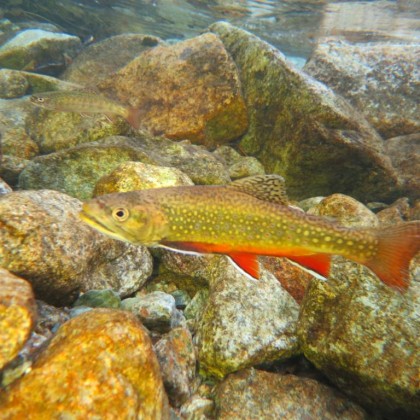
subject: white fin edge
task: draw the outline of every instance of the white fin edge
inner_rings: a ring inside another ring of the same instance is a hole
[[[227,255],[224,254],[237,271],[238,271],[246,277],[256,283],[258,283],[259,280],[255,278],[245,271],[237,264],[234,262],[232,258]]]
[[[297,267],[310,274],[314,277],[322,281],[327,281],[327,278],[314,271],[307,268],[287,258],[286,258],[288,262]]]
[[[159,244],[155,247],[160,248],[162,248],[168,250],[178,253],[186,255],[201,256],[207,255],[206,254],[193,251],[179,250],[181,249],[174,248],[164,245]]]

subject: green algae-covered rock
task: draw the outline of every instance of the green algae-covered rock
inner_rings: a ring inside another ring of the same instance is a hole
[[[196,338],[201,372],[206,375],[220,378],[239,369],[279,359],[286,359],[299,353],[296,332],[296,326],[298,315],[298,305],[271,274],[263,270],[259,281],[252,280],[241,273],[225,258],[219,258],[212,259],[213,264],[211,268],[209,298],[197,324]]]
[[[26,78],[18,72],[12,70],[6,69],[0,69],[0,98],[9,99],[24,96],[29,87],[29,84]]]
[[[340,192],[348,194],[360,199],[381,199],[391,196],[398,185],[395,172],[383,151],[382,140],[361,115],[347,102],[325,86],[292,66],[278,50],[249,33],[224,22],[211,25],[209,29],[218,35],[238,67],[244,95],[249,115],[249,129],[240,142],[241,150],[247,154],[257,157],[268,173],[276,173],[285,177],[290,196],[295,199]]]
[[[139,418],[147,420],[169,419],[168,404],[161,377],[158,362],[152,348],[152,344],[145,328],[137,321],[133,315],[126,312],[107,309],[94,309],[75,318],[62,325],[49,345],[41,354],[29,373],[0,394],[1,415],[3,419],[30,418],[72,418],[76,419],[99,418]]]
[[[114,73],[145,50],[152,48],[163,42],[158,38],[150,35],[125,33],[101,40],[88,46],[79,54],[76,57],[61,76],[65,80],[87,86],[95,86],[105,78]]]
[[[339,260],[333,265],[331,275],[327,282],[313,281],[310,285],[302,304],[298,330],[300,343],[305,356],[335,384],[344,392],[362,404],[382,413],[388,418],[418,418],[420,414],[420,354],[418,342],[418,334],[420,330],[420,305],[418,283],[414,281],[405,295],[384,285],[364,267],[351,262]]]
[[[34,326],[37,311],[34,296],[30,284],[26,281],[13,275],[13,274],[0,267],[0,372],[8,362],[14,359],[29,337]]]
[[[103,290],[90,290],[83,294],[78,298],[74,304],[75,307],[80,306],[84,306],[93,308],[100,307],[109,308],[113,308],[118,309],[121,305],[121,299],[119,295],[114,291],[110,289]]]
[[[299,377],[292,375],[281,375],[252,369],[248,369],[230,375],[217,386],[216,393],[216,418],[221,420],[236,419],[262,419],[266,418],[289,419],[361,420],[369,418],[363,409],[347,399],[347,398],[337,391],[312,379]]]
[[[120,117],[113,119],[112,121],[102,114],[82,115],[78,113],[53,111],[33,106],[31,111],[26,120],[26,128],[28,132],[38,145],[41,152],[44,154],[70,148],[83,143],[93,142],[109,136],[129,134],[130,129],[126,121]]]
[[[95,186],[100,178],[116,169],[120,164],[130,161],[140,161],[147,164],[176,167],[190,177],[194,183],[205,184],[226,184],[230,179],[227,170],[213,155],[200,146],[194,146],[188,143],[175,143],[166,139],[150,137],[145,134],[133,139],[119,136],[107,138],[97,142],[80,145],[70,149],[35,158],[28,165],[19,177],[19,188],[24,189],[38,189],[45,188],[57,190],[81,199],[86,199],[91,197]]]
[[[194,185],[189,177],[178,169],[174,168],[151,165],[140,162],[126,162],[117,167],[115,170],[101,178],[95,186],[93,196],[95,196],[117,192],[123,192],[153,188],[174,186],[187,185]]]
[[[67,304],[72,302],[79,292],[85,292],[92,289],[103,289],[112,288],[122,296],[126,296],[138,290],[146,281],[152,270],[152,259],[147,249],[111,239],[91,228],[79,219],[78,214],[81,209],[81,201],[56,191],[43,190],[39,191],[19,191],[0,196],[0,266],[30,281],[38,298],[54,304]]]
[[[49,63],[59,61],[64,62],[64,58],[63,54],[70,56],[74,56],[81,46],[81,42],[79,38],[71,35],[46,31],[38,29],[29,29],[18,33],[16,36],[0,47],[0,66],[7,68],[20,70],[26,68],[35,69]]]
[[[246,131],[248,122],[247,111],[242,94],[236,66],[220,40],[213,34],[207,33],[197,37],[171,45],[160,45],[141,54],[119,71],[101,83],[100,88],[112,92],[124,103],[128,103],[141,110],[141,126],[156,135],[161,135],[173,139],[188,139],[195,143],[203,144],[210,148],[237,138]]]

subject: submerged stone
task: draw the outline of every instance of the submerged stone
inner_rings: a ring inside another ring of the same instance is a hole
[[[336,92],[344,96],[355,108],[359,110],[384,138],[388,138],[418,132],[420,128],[418,109],[418,73],[420,49],[419,43],[384,42],[351,44],[343,41],[329,40],[318,45],[303,69],[317,79],[332,88]]]
[[[384,154],[382,140],[365,119],[346,101],[324,85],[292,66],[278,50],[251,34],[222,21],[210,26],[210,30],[218,35],[238,67],[249,116],[249,129],[239,143],[242,151],[257,158],[263,165],[267,173],[276,173],[285,177],[290,197],[297,200],[312,196],[342,192],[360,199],[380,199],[390,197],[398,186],[397,178],[388,157]]]
[[[103,290],[90,290],[81,295],[76,301],[73,306],[77,307],[80,306],[84,306],[94,308],[99,307],[110,308],[114,308],[118,309],[121,305],[121,300],[119,295],[114,291],[110,289]]]
[[[330,381],[355,400],[388,418],[418,418],[420,414],[420,355],[418,343],[418,333],[420,327],[418,283],[412,278],[412,284],[405,295],[383,284],[363,266],[350,262],[337,259],[333,265],[331,274],[327,282],[317,281],[311,282],[301,307],[298,331],[300,343],[305,355]],[[413,276],[418,265],[412,264]]]
[[[247,113],[239,82],[236,66],[218,38],[211,33],[206,34],[169,46],[158,46],[143,53],[119,71],[100,84],[100,88],[114,93],[121,101],[141,110],[141,126],[155,135],[161,135],[173,139],[185,139],[211,147],[237,138],[247,130]]]
[[[0,371],[11,361],[15,358],[20,350],[28,339],[34,326],[37,314],[35,299],[30,284],[25,280],[15,276],[6,270],[0,267]]]
[[[42,190],[13,192],[0,197],[0,266],[30,281],[37,296],[50,303],[71,303],[79,292],[85,292],[92,289],[102,289],[111,288],[123,297],[138,290],[145,282],[152,270],[152,259],[146,248],[116,241],[92,229],[78,218],[82,203],[76,199],[55,191]]]
[[[70,320],[61,327],[49,345],[41,354],[29,373],[0,394],[0,404],[2,408],[2,419],[10,419],[30,415],[40,418],[70,417],[75,418],[141,418],[147,420],[170,419],[167,399],[160,374],[159,365],[146,330],[132,315],[126,312],[107,309],[95,309]]]
[[[248,369],[230,375],[216,387],[216,418],[221,420],[236,419],[259,419],[268,418],[287,419],[363,420],[368,418],[366,412],[337,391],[312,379],[302,378],[292,375],[281,375],[252,369]]]

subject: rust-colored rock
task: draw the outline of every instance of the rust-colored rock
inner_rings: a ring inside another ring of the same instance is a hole
[[[29,337],[34,325],[36,314],[36,308],[34,296],[30,284],[26,281],[15,276],[3,268],[0,268],[0,370],[9,362],[16,357],[19,351]]]
[[[241,95],[240,84],[236,66],[219,39],[213,34],[208,33],[170,46],[158,46],[143,53],[114,75],[101,83],[99,88],[112,91],[123,102],[128,103],[141,110],[141,126],[156,135],[163,135],[172,139],[186,139],[211,147],[217,144],[225,143],[240,136],[247,130],[247,113],[245,103]]]
[[[107,309],[94,309],[75,318],[64,324],[33,366],[31,372],[16,382],[7,390],[0,395],[1,419],[31,418],[35,419],[70,418],[75,419],[101,418],[142,419],[147,420],[168,419],[168,404],[159,370],[159,366],[146,330],[131,313]]]

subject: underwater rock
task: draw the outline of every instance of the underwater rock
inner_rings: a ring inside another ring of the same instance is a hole
[[[174,186],[187,185],[193,185],[193,183],[187,175],[175,168],[151,165],[140,162],[125,162],[120,165],[110,173],[102,177],[96,184],[93,193],[94,198],[95,196],[117,192],[123,192],[153,188]]]
[[[324,83],[346,98],[355,108],[359,110],[384,138],[388,138],[418,132],[420,128],[420,124],[418,112],[418,69],[420,65],[420,47],[417,43],[413,44],[389,43],[362,43],[356,45],[341,41],[330,40],[318,45],[303,69],[318,80]]]
[[[400,198],[393,203],[385,209],[378,212],[377,215],[379,222],[382,226],[389,226],[397,224],[411,219],[411,211],[409,202],[408,198]]]
[[[160,45],[143,53],[115,74],[99,84],[99,88],[114,93],[121,101],[141,110],[141,127],[148,130],[155,135],[161,135],[173,139],[187,139],[194,143],[203,144],[207,147],[213,147],[237,138],[246,131],[248,122],[246,106],[242,97],[236,66],[218,38],[213,34],[209,33],[168,46]]]
[[[308,210],[308,214],[313,214],[318,216],[329,217],[336,221],[340,224],[347,227],[377,227],[379,223],[377,216],[367,207],[353,198],[342,194],[333,194],[333,195],[326,197],[318,204]]]
[[[175,407],[180,407],[190,396],[192,392],[192,384],[195,377],[196,363],[195,352],[191,334],[187,328],[183,327],[178,327],[173,329],[156,343],[154,347],[160,366],[164,383],[170,403]]]
[[[259,259],[261,264],[276,277],[282,286],[294,299],[299,305],[302,301],[309,283],[313,279],[313,275],[292,263],[287,258],[269,257],[264,256]]]
[[[93,308],[99,307],[108,308],[112,308],[116,309],[120,308],[121,304],[121,298],[116,292],[111,289],[106,289],[102,290],[90,290],[82,294],[76,301],[73,305],[75,307],[79,306],[83,306]]]
[[[298,208],[299,207],[306,212],[313,207],[314,207],[320,203],[325,197],[323,196],[319,196],[315,197],[312,197],[302,200],[297,203]]]
[[[0,127],[1,139],[1,150],[3,154],[12,157],[19,158],[25,160],[29,160],[38,155],[39,151],[38,146],[26,132],[24,128],[15,126],[14,128],[13,126],[2,129],[4,127]]]
[[[385,143],[385,149],[402,182],[402,193],[408,195],[413,199],[420,198],[420,133],[410,135],[395,137],[387,140]]]
[[[0,197],[0,266],[30,281],[37,296],[49,303],[57,304],[70,303],[75,299],[78,293],[93,289],[103,289],[110,288],[125,296],[138,290],[145,282],[152,270],[152,259],[146,248],[132,245],[111,239],[93,230],[77,217],[82,205],[78,200],[56,191],[43,190],[13,192]]]
[[[299,200],[307,197],[342,192],[360,199],[383,199],[393,194],[399,182],[388,158],[384,153],[382,139],[362,116],[346,101],[324,85],[289,64],[281,52],[250,33],[221,21],[210,26],[210,30],[219,36],[238,67],[249,115],[249,128],[239,144],[244,153],[256,157],[263,165],[267,173],[276,173],[284,176],[290,197]]]
[[[152,137],[145,135],[138,135],[135,139],[119,136],[107,138],[97,142],[80,145],[73,148],[33,159],[21,173],[19,179],[19,188],[24,189],[40,189],[45,188],[57,190],[80,199],[91,198],[95,185],[101,177],[111,172],[121,164],[130,161],[140,161],[147,164],[176,167],[190,177],[195,184],[227,184],[230,180],[226,168],[210,153],[200,146],[195,146],[188,143],[175,143],[167,139]]]
[[[269,412],[270,418],[344,420],[358,420],[367,419],[367,413],[360,407],[349,400],[337,391],[312,379],[298,377],[293,375],[281,375],[253,369],[247,369],[230,375],[217,386],[215,399],[216,405],[216,419],[266,419]]]
[[[135,34],[124,34],[113,36],[87,46],[80,54],[79,53],[60,77],[65,80],[87,86],[95,86],[107,77],[113,74],[144,51],[154,47],[162,43],[161,39],[151,35]]]
[[[0,171],[0,176],[9,184],[14,187],[17,185],[19,176],[24,169],[31,161],[20,158],[12,156],[4,155],[1,160]]]
[[[315,280],[311,282],[301,307],[298,331],[300,344],[306,357],[337,387],[360,403],[376,412],[380,412],[387,418],[418,418],[420,414],[420,355],[418,343],[418,332],[420,328],[419,303],[419,290],[418,283],[413,281],[407,292],[403,294],[386,286],[367,269],[360,265],[337,258],[332,267],[331,274],[327,282]],[[413,276],[417,266],[412,263]]]
[[[214,418],[214,403],[212,399],[202,397],[199,395],[194,395],[184,404],[183,404],[180,410],[180,414],[182,419],[194,419],[205,420]]]
[[[12,189],[4,180],[0,178],[0,196],[3,195],[7,194],[13,191]]]
[[[262,164],[255,158],[250,156],[242,156],[234,149],[228,146],[220,146],[212,153],[216,156],[220,158],[225,162],[228,167],[229,175],[233,180],[245,177],[257,175],[261,175],[265,174],[264,168]]]
[[[121,305],[122,309],[127,310],[135,314],[148,329],[159,332],[164,333],[181,324],[183,316],[176,308],[175,303],[175,299],[169,294],[157,291],[140,297],[128,298],[123,300]]]
[[[67,57],[74,57],[81,46],[81,40],[77,37],[61,33],[57,33],[36,29],[28,29],[20,32],[6,43],[0,47],[0,66],[11,69],[36,71],[53,62],[65,64]]]
[[[0,371],[12,360],[16,357],[20,350],[28,339],[34,326],[37,314],[35,299],[30,284],[25,280],[15,276],[6,270],[0,267],[0,365]]]
[[[12,70],[4,69],[0,69],[0,98],[8,99],[20,97],[24,95],[27,91],[29,87],[29,84],[27,80],[20,72],[16,72]]]
[[[245,367],[280,359],[286,359],[299,353],[295,332],[298,315],[298,305],[271,274],[263,269],[260,281],[252,280],[242,274],[225,257],[221,257],[213,259],[212,272],[210,278],[210,291],[208,301],[197,323],[196,339],[201,371],[204,375],[221,378],[227,374]]]
[[[13,384],[0,395],[3,420],[27,416],[28,412],[39,418],[75,417],[80,418],[106,417],[119,418],[169,419],[168,404],[160,374],[159,365],[146,330],[130,313],[107,309],[95,309],[70,320],[61,326],[56,335],[34,364],[28,374]]]

